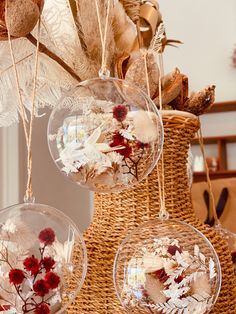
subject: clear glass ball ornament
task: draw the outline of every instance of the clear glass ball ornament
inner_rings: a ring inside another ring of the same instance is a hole
[[[82,186],[98,192],[107,192],[120,191],[138,183],[150,173],[156,164],[161,153],[163,142],[163,127],[158,111],[150,98],[138,88],[123,80],[112,78],[102,77],[83,82],[64,95],[58,105],[51,114],[48,127],[48,141],[51,154],[58,168],[73,181]]]
[[[122,243],[118,251],[114,264],[114,283],[117,294],[121,303],[128,313],[138,314],[139,313],[174,313],[178,314],[182,313],[197,314],[209,313],[216,301],[221,287],[221,270],[218,257],[213,247],[206,237],[196,229],[185,223],[172,220],[152,220],[142,225],[133,231]]]
[[[5,313],[27,313],[31,314],[48,313],[63,313],[79,292],[83,284],[85,278],[87,266],[87,258],[85,245],[82,237],[77,227],[66,215],[54,208],[45,205],[25,203],[13,206],[0,211],[0,311],[8,311]]]

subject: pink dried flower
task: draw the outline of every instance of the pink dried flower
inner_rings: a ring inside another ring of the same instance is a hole
[[[128,111],[127,107],[124,105],[118,105],[113,108],[113,119],[114,117],[117,121],[121,122],[124,121],[127,115]]]
[[[45,229],[40,232],[38,237],[40,241],[41,242],[46,245],[52,245],[55,240],[55,233],[51,228],[47,228]]]

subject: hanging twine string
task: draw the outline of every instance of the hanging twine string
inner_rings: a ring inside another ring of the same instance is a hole
[[[202,154],[204,162],[206,172],[207,184],[209,189],[210,201],[210,207],[211,211],[210,211],[212,214],[216,225],[220,224],[219,221],[216,210],[215,200],[214,197],[212,185],[210,177],[210,173],[206,158],[205,147],[204,149],[204,144],[201,127],[200,128],[198,134],[198,138]],[[200,124],[200,120],[198,117],[199,122]]]
[[[17,72],[16,62],[12,45],[11,35],[8,30],[8,39],[11,56],[16,85],[17,89],[20,116],[22,120],[24,131],[25,138],[27,149],[27,184],[26,188],[25,199],[24,197],[25,202],[33,202],[32,177],[32,140],[33,122],[35,113],[36,105],[36,100],[35,102],[36,97],[37,77],[38,72],[39,50],[39,39],[40,35],[41,19],[39,19],[38,25],[38,29],[36,51],[35,55],[34,76],[33,81],[32,102],[32,106],[29,125],[29,130],[27,124],[27,116],[25,110],[21,93],[18,71]],[[7,16],[7,6],[8,1],[6,1],[6,5],[5,10]],[[7,30],[9,29],[7,24]]]
[[[162,220],[166,220],[169,218],[169,214],[166,209],[165,200],[165,185],[164,164],[164,153],[163,151],[160,158],[161,166],[161,170],[159,169],[159,165],[157,165],[156,170],[157,170],[158,186],[160,202],[160,207],[159,218]],[[158,87],[159,89],[160,109],[160,117],[162,121],[162,78],[164,74],[163,62],[162,55],[162,54],[159,50],[158,54],[159,58],[159,65],[158,63],[160,74]],[[147,63],[147,56],[148,52],[146,50],[143,55],[144,59],[145,74],[147,91],[149,97],[151,97],[150,90],[150,85],[148,72]]]
[[[95,0],[95,3],[97,16],[99,28],[100,38],[101,36],[102,52],[102,56],[101,73],[99,74],[107,76],[108,72],[106,62],[106,52],[107,36],[108,24],[110,12],[110,0],[107,1],[107,8],[105,25],[104,34],[103,33],[102,28],[101,17],[99,9],[98,0]]]

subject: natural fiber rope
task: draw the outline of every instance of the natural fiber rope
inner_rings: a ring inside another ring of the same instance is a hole
[[[211,202],[210,203],[211,213],[212,213],[214,218],[215,224],[219,224],[219,222],[216,210],[215,200],[213,192],[212,184],[211,182],[209,169],[206,158],[206,154],[205,151],[203,138],[202,134],[201,125],[198,132],[198,138],[202,154],[204,162],[206,172],[207,184],[209,189],[209,193]],[[200,119],[198,118],[199,119],[199,123],[200,123]]]
[[[100,35],[101,39],[102,49],[102,63],[101,67],[103,75],[105,73],[106,73],[107,68],[106,67],[106,47],[107,37],[108,23],[110,12],[110,0],[107,0],[107,8],[105,25],[104,34],[103,34],[101,21],[101,17],[100,15],[98,2],[97,0],[93,0],[95,1],[96,11],[98,22]]]
[[[38,27],[37,41],[35,57],[34,76],[33,80],[32,101],[32,106],[31,113],[30,117],[29,130],[27,130],[27,123],[26,121],[27,117],[24,106],[20,89],[20,85],[18,72],[16,66],[16,62],[12,45],[11,37],[8,29],[9,29],[7,24],[8,39],[11,56],[12,60],[15,79],[18,97],[20,114],[22,120],[27,149],[27,183],[25,197],[25,201],[32,201],[33,194],[32,185],[32,140],[33,122],[35,113],[36,105],[35,99],[36,97],[37,78],[38,72],[39,50],[39,42],[41,23],[41,18],[39,18]],[[6,1],[5,8],[6,16],[7,12],[8,1]]]
[[[158,181],[158,185],[160,201],[160,210],[159,217],[162,219],[167,219],[169,215],[168,214],[165,207],[165,190],[164,186],[165,182],[164,173],[164,155],[163,157],[164,152],[162,151],[160,158],[161,162],[161,173],[160,173],[158,165],[156,166]],[[147,55],[148,53],[146,49],[143,54],[144,64],[146,82],[147,92],[148,95],[151,99],[150,89],[150,85],[148,72],[147,63]],[[163,124],[162,117],[162,91],[161,82],[162,74],[164,71],[160,66],[159,69],[159,73],[160,71],[159,80],[159,85],[160,105],[160,115],[161,121]]]

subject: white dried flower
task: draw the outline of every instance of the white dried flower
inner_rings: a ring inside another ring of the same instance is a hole
[[[17,227],[16,224],[13,223],[12,220],[8,219],[2,226],[2,231],[13,234],[17,231]]]
[[[139,141],[145,144],[153,142],[157,140],[158,138],[158,131],[159,133],[158,127],[158,123],[157,116],[153,114],[146,111],[138,111],[134,116],[133,120],[134,128],[134,134],[138,141]]]
[[[112,165],[112,163],[114,163],[119,165],[123,163],[122,162],[124,158],[122,155],[116,152],[110,152],[112,153],[108,153],[107,156],[109,159]]]

